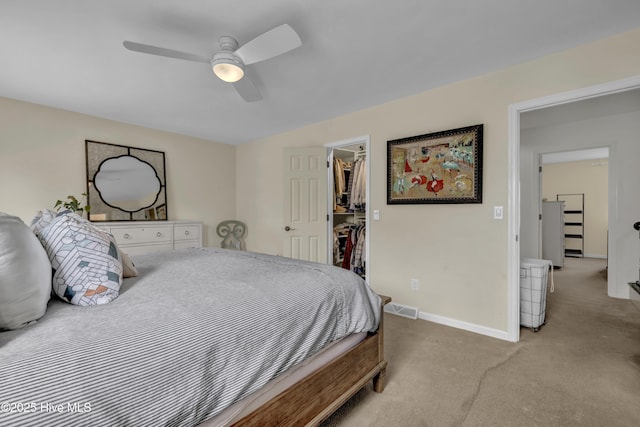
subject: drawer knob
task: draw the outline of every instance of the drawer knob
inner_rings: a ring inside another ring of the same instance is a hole
[[[157,232],[156,235],[156,237],[161,237],[162,235],[162,233],[161,232]]]
[[[189,231],[187,230],[186,229],[184,234],[186,235],[189,235]]]
[[[130,237],[131,236],[127,233],[126,233],[123,235],[124,239],[129,239]]]

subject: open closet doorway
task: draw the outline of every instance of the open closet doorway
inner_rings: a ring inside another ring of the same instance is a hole
[[[327,211],[328,225],[327,229],[328,253],[327,258],[329,263],[352,271],[369,281],[369,233],[367,227],[369,220],[369,193],[370,171],[369,163],[370,137],[368,135],[334,142],[325,145],[328,149],[328,178]]]

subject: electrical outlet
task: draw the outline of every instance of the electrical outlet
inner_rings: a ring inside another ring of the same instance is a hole
[[[415,291],[419,290],[419,280],[414,278],[412,279],[411,280],[411,289]]]

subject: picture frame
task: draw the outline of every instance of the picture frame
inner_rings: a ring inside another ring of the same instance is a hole
[[[166,208],[166,204],[161,204],[155,208],[155,216],[157,220],[165,220],[167,219]]]
[[[150,208],[145,210],[145,220],[156,220],[156,212],[155,208]]]
[[[483,151],[483,124],[478,124],[449,130],[387,141],[387,204],[451,204],[482,203]]]

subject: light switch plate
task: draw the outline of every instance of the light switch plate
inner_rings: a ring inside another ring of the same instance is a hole
[[[494,206],[493,209],[493,219],[503,219],[503,206]]]

